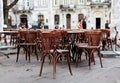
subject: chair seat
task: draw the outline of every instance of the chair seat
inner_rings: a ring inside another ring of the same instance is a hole
[[[86,51],[89,58],[89,64],[88,62],[89,66],[89,69],[91,69],[91,62],[93,61],[95,65],[94,52],[95,51],[97,50],[100,61],[101,67],[103,67],[102,64],[101,56],[100,51],[100,47],[101,35],[101,31],[97,30],[93,30],[91,31],[87,31],[85,32],[86,40],[87,43],[76,43],[75,46],[77,47],[77,51],[79,54],[78,55],[78,59],[76,61],[76,66],[78,66],[78,62],[80,58],[81,61],[81,56],[83,51]]]
[[[100,45],[98,46],[89,46],[88,43],[80,43],[78,44],[74,44],[78,47],[80,48],[84,48],[93,49],[91,48],[95,49],[100,47]]]
[[[60,53],[65,53],[69,52],[69,50],[59,49],[57,49],[57,52]]]
[[[36,45],[36,43],[22,43],[19,45],[26,45],[24,46],[28,45],[26,46],[31,45]]]
[[[65,53],[69,52],[69,50],[57,49],[57,52],[60,53]],[[55,51],[52,49],[51,48],[50,53],[53,53]]]

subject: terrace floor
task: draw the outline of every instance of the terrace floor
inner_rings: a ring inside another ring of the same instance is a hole
[[[66,62],[63,63],[65,64],[57,63],[57,68],[56,79],[53,79],[53,69],[52,62],[50,65],[49,62],[46,58],[46,60],[44,66],[42,75],[41,77],[39,76],[40,66],[40,62],[37,61],[35,56],[32,56],[31,59],[31,63],[27,63],[29,62],[25,60],[25,56],[24,56],[23,52],[21,52],[18,63],[15,62],[16,58],[16,54],[10,54],[8,59],[7,57],[0,54],[0,82],[3,83],[49,83],[47,82],[52,83],[120,83],[120,56],[112,57],[102,58],[103,64],[103,68],[100,67],[100,63],[98,57],[99,56],[95,56],[96,64],[95,66],[92,62],[91,69],[92,70],[89,70],[88,63],[85,59],[84,55],[82,58],[82,61],[76,69],[75,63],[71,63],[72,70],[73,74],[73,76],[70,75]],[[6,51],[7,53],[7,50]]]

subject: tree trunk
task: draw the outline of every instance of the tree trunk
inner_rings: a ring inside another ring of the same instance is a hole
[[[10,26],[8,22],[8,18],[9,10],[15,5],[17,5],[15,4],[19,1],[18,0],[14,0],[10,5],[9,3],[9,6],[7,1],[9,0],[3,0],[3,8],[4,20],[4,24],[6,24],[8,28]]]

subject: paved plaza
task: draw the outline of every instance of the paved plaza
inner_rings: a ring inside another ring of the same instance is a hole
[[[1,83],[49,83],[47,82],[52,83],[120,83],[120,56],[112,57],[102,58],[103,64],[103,68],[100,67],[100,63],[98,57],[99,56],[95,56],[96,65],[95,66],[92,62],[91,69],[92,70],[89,70],[88,63],[84,56],[82,58],[82,62],[80,63],[79,64],[78,68],[76,68],[75,63],[72,62],[71,64],[73,75],[73,76],[70,75],[67,64],[65,61],[63,65],[61,62],[58,62],[57,64],[57,68],[56,79],[53,79],[53,68],[52,64],[53,63],[49,64],[49,60],[47,60],[47,57],[44,65],[42,76],[41,77],[39,76],[40,66],[40,62],[37,61],[35,56],[33,55],[31,58],[31,63],[27,63],[29,62],[25,60],[25,56],[23,52],[21,52],[18,63],[15,62],[16,58],[16,54],[10,54],[8,59],[5,55],[0,54],[0,79]]]

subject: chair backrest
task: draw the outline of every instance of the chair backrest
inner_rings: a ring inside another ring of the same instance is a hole
[[[35,30],[29,30],[27,34],[28,35],[28,39],[27,37],[28,40],[28,43],[36,43],[37,41],[37,31]]]
[[[61,30],[62,38],[62,40],[64,43],[67,42],[69,37],[68,36],[67,31],[63,30]]]
[[[100,45],[101,37],[101,31],[94,30],[92,31],[86,31],[85,33],[88,39],[88,45],[91,46],[99,46]]]
[[[25,30],[20,30],[18,31],[19,37],[18,42],[21,43],[26,43],[27,41],[27,31]]]
[[[33,30],[21,30],[19,31],[19,35],[20,39],[24,42],[21,42],[21,43],[25,42],[23,43],[35,43],[37,38],[37,31]]]
[[[63,39],[62,36],[63,38],[62,33],[62,31],[60,30],[55,30],[50,33],[52,33],[51,44],[54,49],[55,44],[56,46],[56,48],[62,48],[62,45],[63,41],[62,43]],[[53,47],[53,45],[54,45],[54,46]]]
[[[101,40],[107,40],[108,38],[109,36],[110,38],[110,30],[106,29],[101,29]]]
[[[51,45],[50,47],[51,43],[51,33],[42,33],[41,37],[42,45],[42,52],[49,53],[50,53]]]
[[[42,31],[38,30],[37,30],[37,36],[41,41]]]

